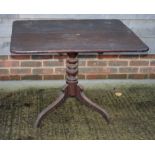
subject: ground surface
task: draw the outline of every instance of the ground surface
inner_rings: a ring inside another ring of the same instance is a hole
[[[34,129],[33,124],[36,118],[38,113],[52,101],[56,98],[59,93],[60,89],[56,88],[37,88],[21,90],[12,91],[0,90],[0,139],[155,139],[155,84],[149,85],[145,84],[131,85],[127,85],[111,87],[105,90],[100,87],[99,88],[95,87],[92,89],[86,89],[85,92],[92,100],[97,102],[101,106],[107,110],[111,117],[111,124],[107,125],[100,115],[74,99],[71,98],[67,100],[65,104],[47,116],[42,123],[40,129]],[[115,95],[116,92],[121,92],[122,94],[120,97]]]

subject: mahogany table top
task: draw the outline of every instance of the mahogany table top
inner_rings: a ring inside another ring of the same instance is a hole
[[[149,48],[140,40],[138,36],[134,33],[125,25],[119,20],[104,20],[100,19],[98,20],[31,20],[15,21],[13,24],[10,51],[17,54],[32,54],[47,53],[78,52],[82,53],[90,52],[88,53],[95,52],[99,53],[102,52],[146,52]]]

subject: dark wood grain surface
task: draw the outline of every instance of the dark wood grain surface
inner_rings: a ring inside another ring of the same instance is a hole
[[[27,20],[23,21],[14,21],[13,25],[10,50],[12,53],[21,54],[29,54],[57,52],[57,53],[66,52],[125,52],[144,52],[148,51],[148,47],[126,26],[119,20]]]

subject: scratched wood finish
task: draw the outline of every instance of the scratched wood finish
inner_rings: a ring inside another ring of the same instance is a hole
[[[24,21],[15,21],[13,24],[13,28],[11,40],[11,45],[10,49],[12,53],[20,54],[24,54],[49,53],[55,52],[59,53],[64,52],[105,52],[146,52],[149,48],[126,26],[119,20],[26,20]]]

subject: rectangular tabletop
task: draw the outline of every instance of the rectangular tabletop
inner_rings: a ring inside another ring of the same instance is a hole
[[[54,52],[60,53],[63,52],[121,52],[145,52],[149,49],[132,31],[119,20],[26,20],[24,21],[15,21],[13,24],[11,41],[11,45],[10,49],[12,53],[21,54],[51,53]]]

